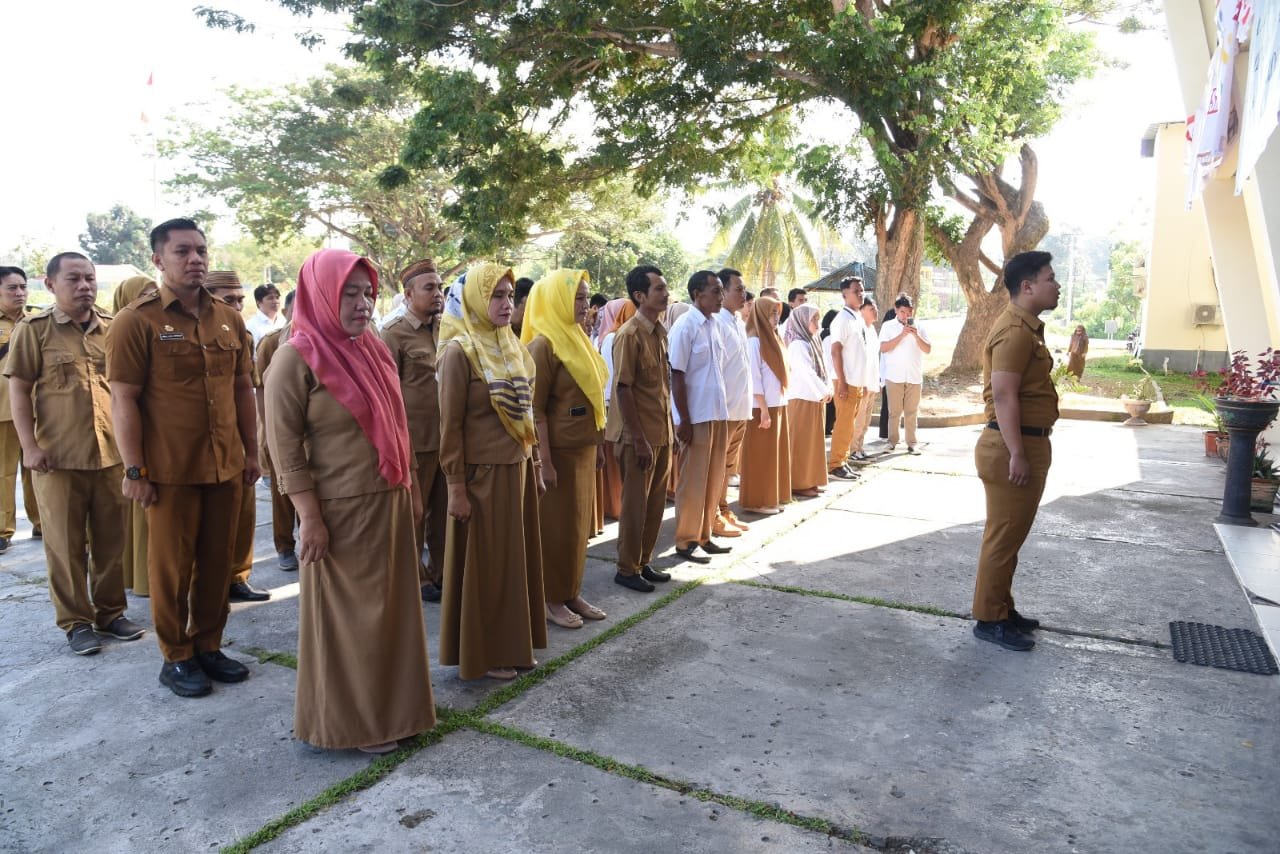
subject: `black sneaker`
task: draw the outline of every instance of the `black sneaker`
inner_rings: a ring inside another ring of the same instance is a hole
[[[42,539],[42,530],[39,526],[32,529],[31,538],[38,540]]]
[[[425,602],[441,602],[442,590],[433,583],[428,581],[421,586],[421,599]]]
[[[614,579],[615,583],[638,592],[654,592],[654,586],[639,575],[624,575],[617,572]]]
[[[700,545],[701,549],[707,553],[713,555],[729,554],[732,550],[732,547],[719,545],[710,540]]]
[[[641,576],[645,581],[664,583],[670,581],[671,575],[667,572],[655,569],[651,565],[647,564],[641,568]]]
[[[211,679],[225,683],[237,683],[246,680],[250,674],[249,669],[243,664],[225,655],[219,649],[211,652],[197,653],[195,660],[202,671]]]
[[[10,538],[0,537],[0,553],[7,552],[10,546]]]
[[[1026,633],[1038,629],[1041,625],[1039,620],[1034,618],[1023,616],[1014,609],[1010,608],[1008,612],[1008,621],[1015,628],[1021,632]]]
[[[278,553],[278,565],[281,570],[290,572],[299,570],[299,561],[294,550],[283,551]]]
[[[175,694],[182,697],[199,697],[207,695],[212,692],[212,685],[208,677],[200,667],[196,658],[192,657],[186,660],[175,662],[165,662],[159,676],[160,684],[166,686]]]
[[[96,629],[97,634],[106,635],[124,641],[131,641],[141,638],[145,633],[144,627],[121,615],[115,619],[106,627]]]
[[[1015,628],[1009,619],[1002,621],[977,621],[973,628],[973,634],[980,639],[988,641],[1013,651],[1030,651],[1035,645],[1035,641]]]
[[[77,655],[85,656],[96,654],[102,649],[101,643],[90,624],[78,624],[66,633],[70,648]]]
[[[684,560],[700,564],[709,564],[711,561],[710,557],[696,554],[694,550],[698,547],[696,543],[684,549],[677,547],[675,550],[676,554]]]
[[[842,465],[834,469],[829,470],[828,474],[830,479],[849,481],[857,479],[858,475],[852,471],[845,465]]]

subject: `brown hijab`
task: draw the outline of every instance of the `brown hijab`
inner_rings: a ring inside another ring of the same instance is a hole
[[[748,338],[755,337],[759,339],[762,359],[778,380],[783,390],[788,387],[789,371],[786,353],[777,331],[778,317],[780,313],[780,302],[770,297],[762,296],[753,301],[750,316],[746,324]]]

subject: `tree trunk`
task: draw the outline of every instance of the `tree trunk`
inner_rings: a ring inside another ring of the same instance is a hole
[[[1001,285],[998,290],[986,292],[975,301],[969,302],[965,321],[961,329],[951,361],[947,369],[947,373],[966,373],[980,369],[983,350],[987,336],[994,321],[1008,303],[1007,291]]]
[[[922,211],[893,208],[892,213],[883,211],[877,215],[875,224],[877,240],[877,279],[875,297],[882,316],[900,294],[907,294],[914,301],[918,300],[920,285],[920,272],[924,254],[924,219]]]

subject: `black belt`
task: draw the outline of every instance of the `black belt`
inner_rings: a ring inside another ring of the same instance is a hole
[[[1023,425],[1019,428],[1022,435],[1037,437],[1049,437],[1053,431],[1053,427],[1035,427]],[[991,421],[986,424],[987,429],[998,430],[1001,429],[996,421]]]

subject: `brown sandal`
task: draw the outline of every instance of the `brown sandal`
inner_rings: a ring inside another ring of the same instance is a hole
[[[501,681],[509,681],[514,680],[517,676],[515,668],[494,668],[487,671],[485,677]]]

